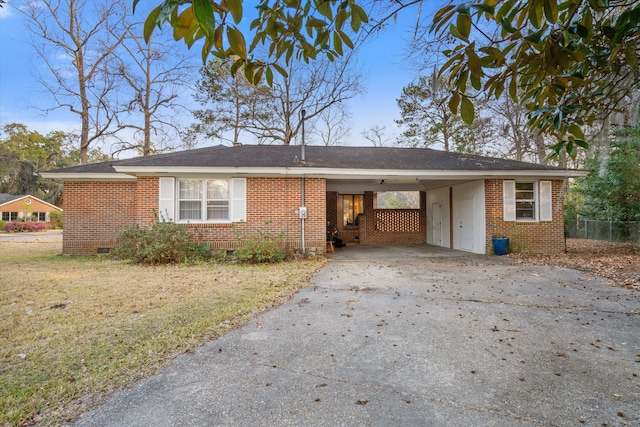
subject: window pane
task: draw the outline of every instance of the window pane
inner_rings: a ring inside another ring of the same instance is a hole
[[[227,180],[207,180],[207,200],[216,199],[229,200],[229,184]]]
[[[179,199],[184,200],[196,200],[202,198],[202,184],[201,180],[189,179],[185,180],[179,180]]]
[[[179,220],[201,220],[201,201],[180,201],[179,206]]]
[[[516,201],[516,218],[527,218],[534,219],[534,202],[526,202]]]
[[[4,221],[9,221],[9,212],[2,212],[2,218],[0,218]]]
[[[210,220],[222,219],[226,220],[229,216],[229,212],[228,201],[207,201],[207,219]]]
[[[528,191],[533,192],[534,188],[533,182],[520,182],[516,183],[516,191],[520,191],[520,190],[524,191]]]
[[[363,206],[363,195],[354,195],[354,220],[356,219],[358,215],[364,213]]]

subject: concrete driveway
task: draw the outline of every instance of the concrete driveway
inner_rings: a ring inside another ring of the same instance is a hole
[[[348,247],[332,254],[329,263],[313,278],[313,287],[301,290],[291,301],[254,319],[250,323],[178,359],[162,373],[114,395],[105,405],[85,415],[76,424],[82,426],[503,426],[640,425],[640,295],[574,271],[517,264],[508,259],[470,255],[426,246],[384,247]]]

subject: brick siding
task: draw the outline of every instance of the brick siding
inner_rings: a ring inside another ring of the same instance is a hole
[[[99,248],[114,248],[116,238],[125,225],[137,223],[146,226],[156,219],[159,196],[159,177],[140,177],[134,182],[65,182],[64,192],[65,228],[63,235],[63,253],[73,255],[95,254]],[[247,178],[247,222],[228,224],[196,224],[190,225],[196,235],[210,244],[213,249],[233,249],[238,242],[234,229],[244,236],[261,229],[276,234],[283,232],[285,247],[297,250],[301,244],[301,222],[298,211],[301,204],[301,178]],[[326,185],[324,179],[305,178],[305,204],[309,213],[305,225],[305,248],[309,251],[315,250],[319,253],[325,252],[326,234]]]
[[[564,192],[565,188],[563,180],[552,180],[552,221],[547,222],[531,221],[503,221],[503,180],[485,180],[486,216],[487,237],[486,248],[488,254],[493,253],[491,237],[509,237],[509,252],[548,253],[561,253],[565,251],[564,230]]]

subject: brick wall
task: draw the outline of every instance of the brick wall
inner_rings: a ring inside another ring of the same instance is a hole
[[[84,255],[95,254],[98,248],[114,248],[116,238],[126,224],[132,224],[136,217],[136,182],[77,182],[69,181],[64,183],[64,199],[63,204],[64,212],[63,253],[73,255]]]
[[[64,189],[65,229],[63,235],[63,250],[65,254],[78,255],[95,254],[100,247],[113,248],[117,236],[126,224],[148,225],[156,218],[158,207],[158,177],[141,177],[135,182],[66,182]],[[301,222],[298,211],[301,204],[301,178],[247,178],[247,222],[230,224],[196,224],[190,225],[195,235],[210,243],[213,249],[232,249],[236,243],[234,228],[244,235],[253,233],[260,228],[276,234],[283,232],[285,245],[296,250],[301,244]],[[326,233],[326,187],[324,179],[306,178],[305,183],[305,204],[308,210],[308,218],[305,222],[305,248],[309,251],[314,248],[320,253],[325,251]]]
[[[491,237],[509,237],[509,252],[550,253],[561,253],[565,251],[564,232],[564,213],[563,209],[564,191],[564,180],[552,180],[552,221],[548,222],[526,221],[503,221],[503,180],[485,180],[486,216],[487,237],[486,248],[488,254],[493,253]]]

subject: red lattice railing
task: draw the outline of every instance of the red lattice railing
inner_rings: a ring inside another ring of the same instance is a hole
[[[376,221],[376,231],[393,233],[412,232],[420,232],[420,209],[378,209],[374,210]]]

